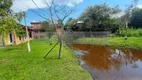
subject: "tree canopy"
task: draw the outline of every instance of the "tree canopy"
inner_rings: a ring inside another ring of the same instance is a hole
[[[52,23],[50,23],[47,21],[42,21],[41,24],[42,28],[47,32],[55,32],[55,28]]]
[[[114,26],[117,26],[117,19],[113,18],[111,15],[115,14],[121,10],[116,6],[117,7],[112,8],[105,4],[102,4],[100,5],[89,6],[80,16],[77,20],[85,21],[84,22],[84,23],[82,27],[81,28],[82,31],[91,31],[89,30],[94,31],[107,31],[117,27]],[[66,24],[66,26],[78,26],[74,24],[76,23],[74,22],[78,22],[76,20],[72,19],[73,20],[68,20]]]
[[[70,19],[66,22],[65,26],[65,30],[70,30],[77,31],[78,29],[77,23],[77,19],[76,19],[68,18]]]
[[[18,20],[18,16],[15,15],[10,8],[11,8],[12,4],[12,0],[0,0],[0,32],[1,34],[11,32],[15,30],[16,29],[18,29],[18,25],[17,20]]]
[[[130,22],[131,25],[137,28],[142,28],[142,9],[138,8],[135,8],[132,12],[132,16]]]

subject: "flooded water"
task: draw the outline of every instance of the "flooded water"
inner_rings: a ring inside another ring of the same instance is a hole
[[[142,52],[138,51],[128,50],[124,50],[112,48],[108,48],[95,46],[90,45],[78,44],[72,44],[71,47],[75,52],[79,57],[80,55],[81,60],[81,64],[85,69],[89,71],[93,78],[93,79],[98,80],[142,80]]]

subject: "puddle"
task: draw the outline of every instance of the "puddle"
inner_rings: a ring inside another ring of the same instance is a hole
[[[94,46],[90,45],[78,44],[73,44],[70,46],[79,57],[80,55],[81,60],[81,64],[83,67],[84,68],[89,71],[93,78],[93,79],[98,80],[142,80],[142,52],[138,51],[128,50],[117,49],[113,48],[109,48]]]

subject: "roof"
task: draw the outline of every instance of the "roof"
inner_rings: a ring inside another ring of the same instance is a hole
[[[37,21],[32,21],[31,24],[39,24],[41,22]]]

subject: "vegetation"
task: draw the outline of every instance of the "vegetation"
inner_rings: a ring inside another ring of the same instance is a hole
[[[103,31],[110,30],[112,26],[116,26],[116,20],[113,18],[111,18],[111,15],[115,14],[119,12],[119,8],[117,6],[113,8],[112,8],[105,4],[101,4],[103,5],[96,5],[88,7],[80,16],[79,19],[84,21],[86,28],[82,29],[85,30],[90,30],[90,29],[94,31],[97,31],[95,30],[99,31]]]
[[[132,12],[132,16],[130,21],[132,22],[130,24],[136,28],[142,28],[142,9],[138,8],[135,8]]]
[[[0,51],[0,80],[92,80],[91,76],[78,64],[77,59],[73,53],[71,52],[65,47],[61,48],[63,49],[62,54],[62,59],[58,59],[57,57],[58,55],[59,45],[48,55],[46,59],[43,58],[47,52],[47,51],[51,50],[49,49],[55,45],[52,45],[52,46],[48,44],[48,40],[46,38],[44,39],[40,39],[31,41],[31,45],[32,51],[29,53],[28,53],[26,48],[26,44],[22,44],[17,46],[13,46],[5,48],[1,48]],[[55,37],[54,40],[56,40]]]
[[[75,31],[111,31],[112,33],[116,33],[119,29],[120,28],[123,26],[124,29],[125,27],[125,32],[127,32],[127,29],[132,27],[138,29],[136,28],[141,28],[142,24],[141,23],[142,19],[141,21],[142,15],[141,16],[142,12],[142,9],[138,8],[137,9],[137,4],[139,0],[133,0],[133,4],[132,2],[131,4],[127,6],[125,10],[121,10],[118,6],[114,7],[111,7],[106,4],[107,3],[98,5],[90,6],[81,14],[79,18],[75,19],[70,18],[66,23],[65,26],[65,28]],[[84,21],[83,27],[82,25],[80,29],[77,23],[77,21],[81,21],[79,20]],[[122,11],[124,14],[125,15],[120,15],[121,13]]]
[[[128,28],[127,31],[127,36],[130,37],[141,37],[142,35],[142,29],[140,29]],[[126,36],[126,31],[123,27],[120,31],[119,33],[119,30],[116,34],[116,36],[118,36],[122,37]]]
[[[77,19],[75,19],[69,18],[69,19],[64,26],[65,26],[65,30],[68,30],[79,31],[79,29],[77,25]]]
[[[12,3],[13,5],[12,0],[0,0],[0,8],[1,6],[0,11],[0,33],[1,39],[3,43],[2,43],[4,47],[4,40],[3,39],[5,34],[10,33],[13,31],[17,31],[20,30],[19,26],[20,26],[18,22],[17,24],[18,20],[20,22],[21,19],[22,21],[22,12],[17,13],[13,13],[11,9]]]
[[[128,40],[124,40],[124,37],[112,37],[108,38],[109,37],[105,38],[81,38],[75,41],[83,44],[92,44],[102,46],[114,47],[119,48],[131,49],[138,50],[142,50],[142,44],[141,40],[142,42],[142,37],[128,37]]]
[[[105,4],[101,4],[103,5],[98,5],[90,6],[82,13],[78,19],[79,20],[85,21],[84,22],[84,23],[82,27],[79,29],[82,31],[107,31],[112,29],[116,27],[113,27],[118,25],[117,23],[117,19],[111,17],[111,15],[118,13],[120,10],[117,6],[113,8],[112,8]],[[69,27],[74,27],[75,25],[75,21],[73,18],[72,20],[68,20],[66,24],[67,25],[71,26]]]
[[[42,23],[41,21],[41,25],[43,29],[47,32],[55,32],[55,28],[52,24],[47,21],[43,21]]]

